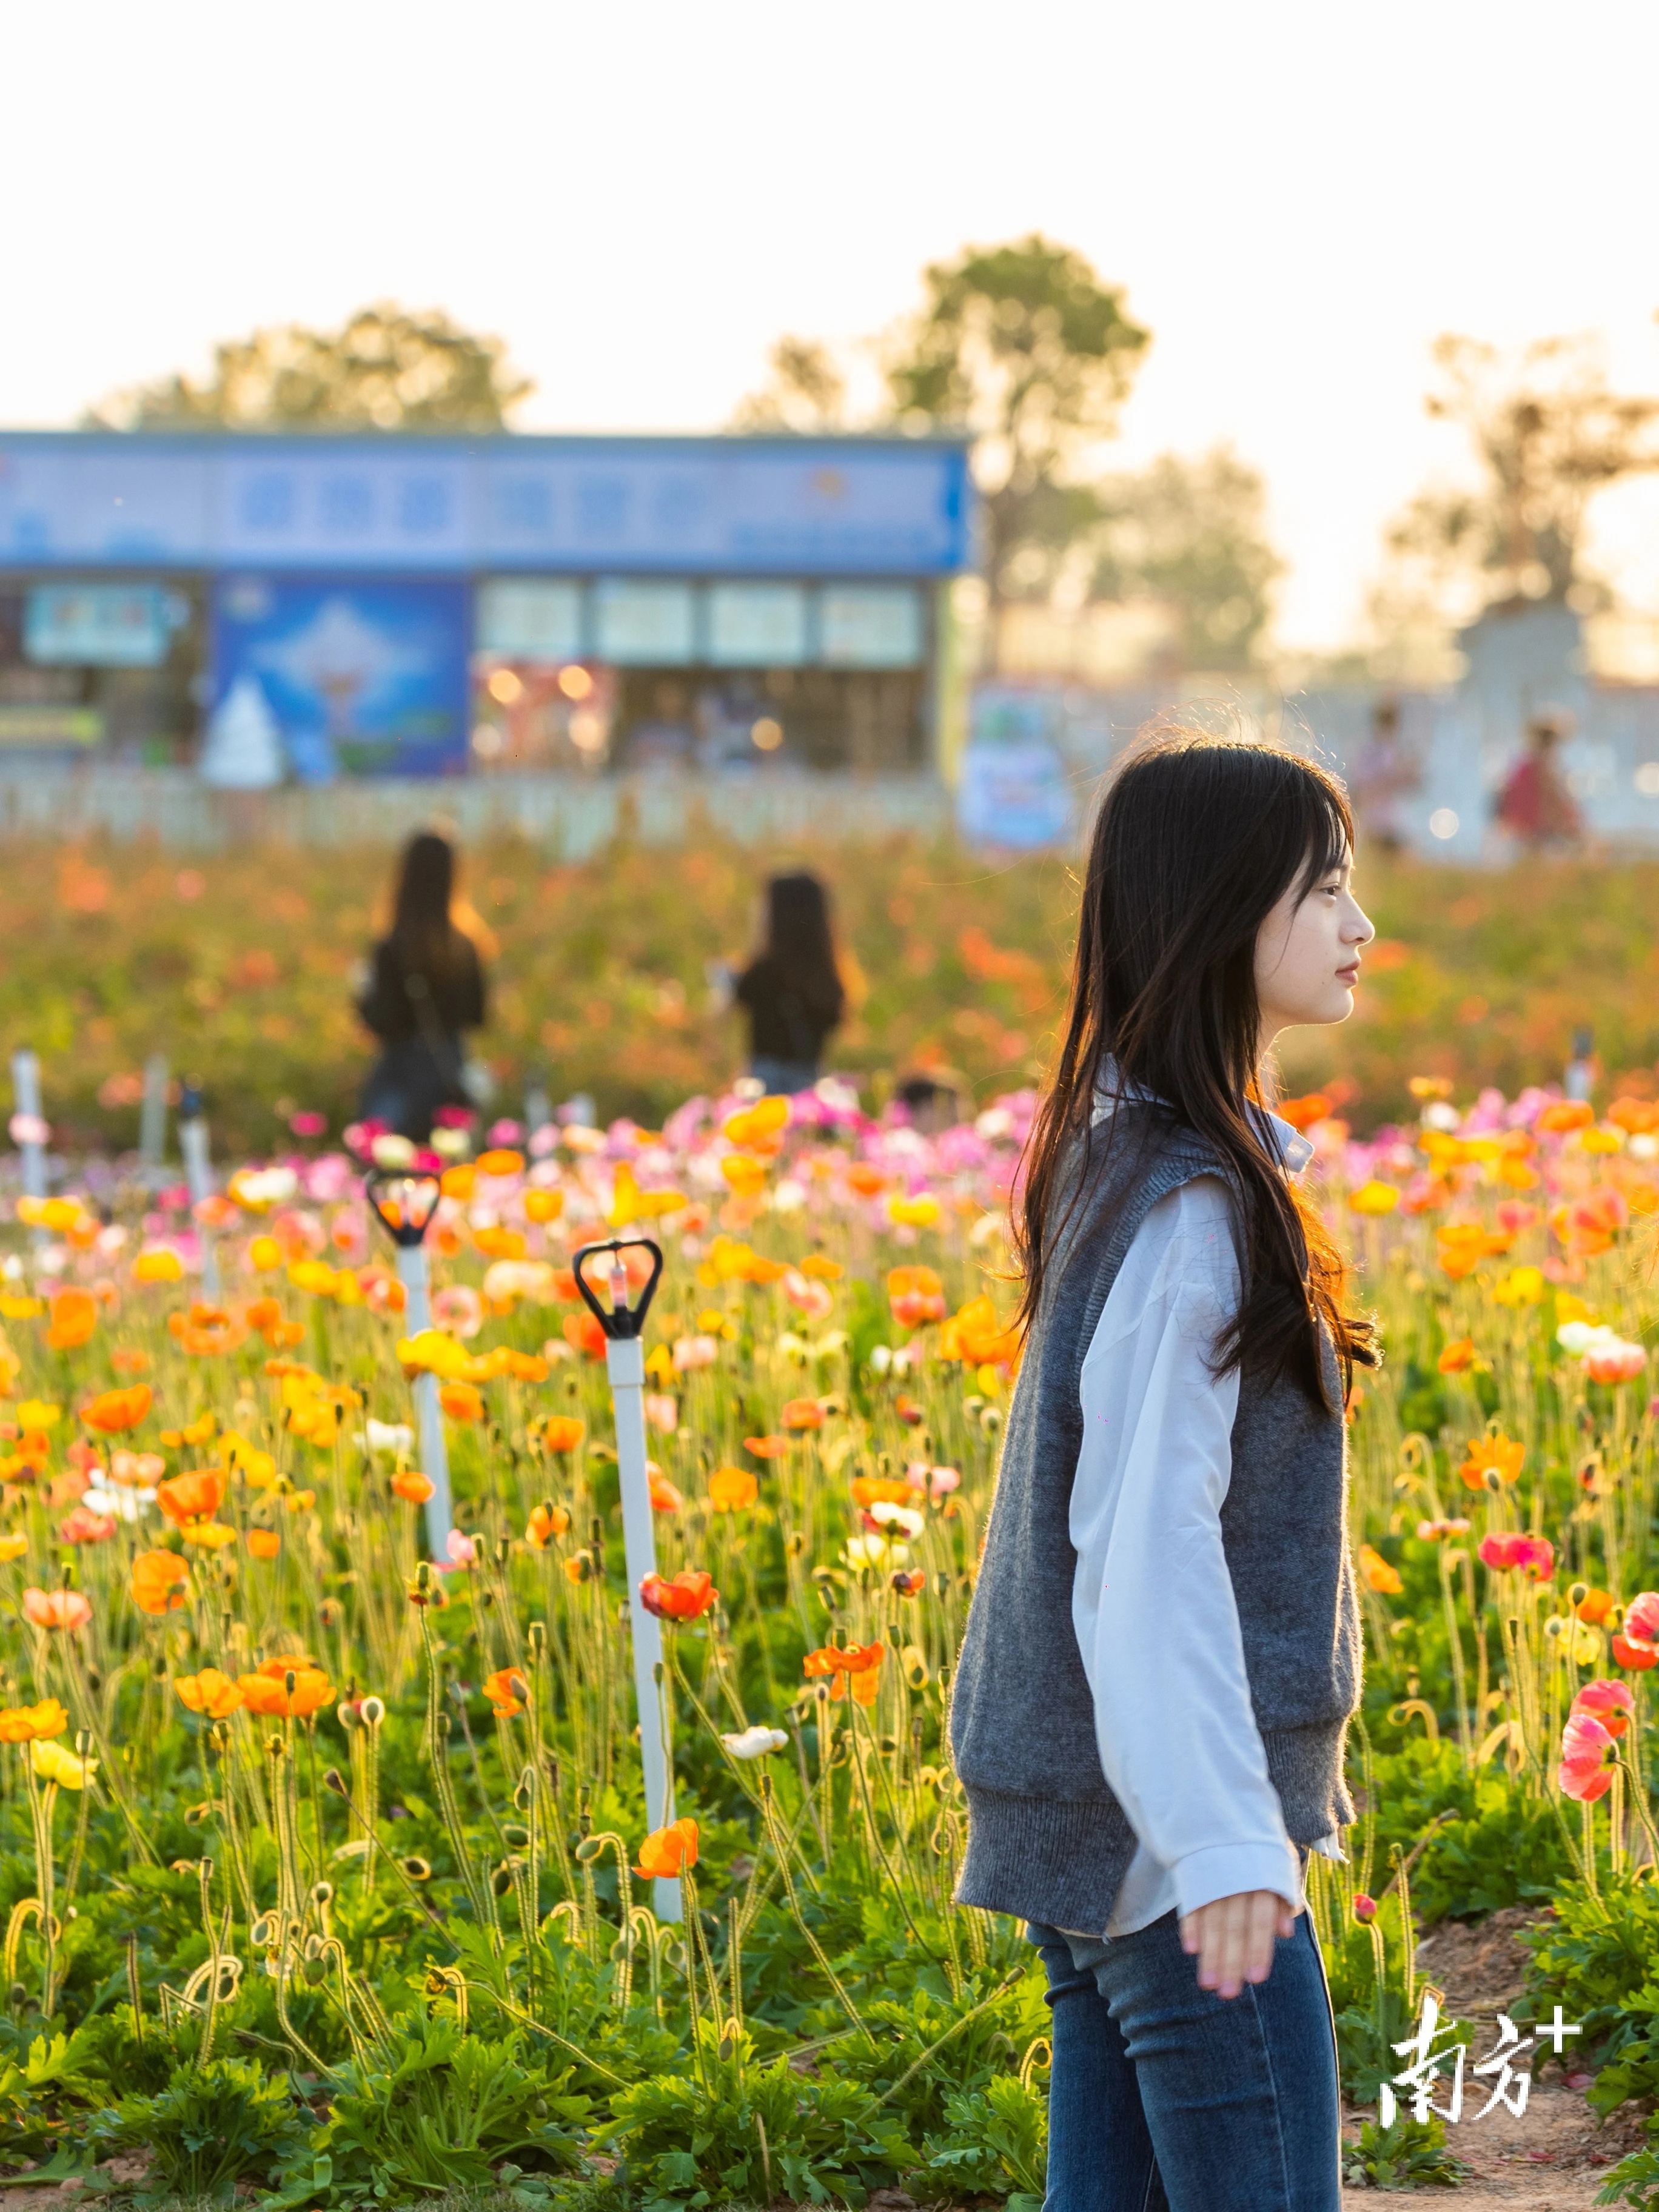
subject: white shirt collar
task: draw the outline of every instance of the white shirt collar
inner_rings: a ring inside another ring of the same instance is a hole
[[[1259,1132],[1272,1142],[1288,1175],[1299,1175],[1311,1159],[1316,1149],[1312,1142],[1283,1117],[1251,1100],[1246,1103]],[[1157,1096],[1140,1085],[1120,1085],[1115,1060],[1109,1054],[1103,1063],[1096,1093],[1097,1103],[1091,1118],[1097,1121],[1112,1113],[1119,1099],[1152,1099]]]

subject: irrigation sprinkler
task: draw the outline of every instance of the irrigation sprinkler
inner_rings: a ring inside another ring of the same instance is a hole
[[[373,1209],[395,1245],[397,1273],[405,1292],[405,1325],[410,1337],[431,1328],[429,1267],[423,1240],[441,1194],[437,1176],[412,1170],[374,1169],[365,1177],[365,1193]],[[452,1505],[447,1443],[436,1375],[424,1370],[413,1382],[422,1471],[433,1488],[424,1507],[428,1552],[434,1560],[447,1565]]]
[[[663,1269],[663,1251],[650,1237],[627,1236],[583,1248],[574,1258],[573,1272],[579,1291],[606,1338],[606,1360],[616,1431],[632,1643],[648,1828],[655,1832],[672,1819],[666,1701],[662,1683],[663,1646],[660,1621],[640,1601],[641,1583],[656,1570],[643,1402],[645,1375],[641,1332]],[[659,1920],[678,1921],[683,1917],[679,1880],[656,1878],[653,1884],[653,1905]],[[623,1255],[631,1249],[649,1254],[652,1270],[635,1306],[629,1305],[629,1279]],[[608,1306],[586,1277],[589,1265],[606,1254],[611,1258],[607,1273]]]
[[[524,1103],[524,1121],[526,1143],[553,1121],[553,1115],[545,1079],[539,1073],[532,1074],[526,1082]]]
[[[198,1212],[204,1201],[213,1194],[214,1184],[210,1163],[209,1132],[199,1083],[187,1082],[182,1092],[178,1132],[192,1209],[196,1216],[202,1255],[201,1280],[204,1297],[216,1304],[221,1296],[222,1282],[214,1231]]]
[[[47,1191],[46,1127],[42,1115],[40,1063],[37,1054],[26,1048],[15,1051],[10,1060],[15,1106],[11,1133],[19,1148],[23,1194],[33,1198],[45,1197]]]
[[[169,1067],[166,1055],[156,1054],[150,1056],[145,1064],[140,1124],[140,1175],[148,1181],[159,1176],[165,1157]]]

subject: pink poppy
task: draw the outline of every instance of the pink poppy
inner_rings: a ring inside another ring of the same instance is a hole
[[[477,1335],[484,1319],[483,1303],[478,1292],[468,1285],[453,1285],[438,1291],[431,1300],[434,1325],[465,1340]]]
[[[1627,1685],[1616,1680],[1599,1678],[1583,1685],[1575,1695],[1571,1711],[1572,1716],[1587,1714],[1601,1721],[1610,1735],[1616,1738],[1625,1735],[1635,1707],[1634,1695]]]
[[[36,1587],[28,1587],[23,1592],[23,1610],[26,1618],[35,1626],[52,1630],[79,1630],[91,1620],[92,1608],[86,1596],[76,1591],[61,1589],[48,1592]]]
[[[1613,1778],[1612,1760],[1616,1750],[1615,1739],[1607,1728],[1592,1715],[1576,1713],[1568,1718],[1563,1731],[1560,1762],[1558,1766],[1558,1782],[1563,1794],[1580,1802],[1593,1802],[1609,1790]]]
[[[1478,1553],[1483,1563],[1495,1571],[1521,1571],[1534,1580],[1547,1580],[1553,1572],[1553,1546],[1548,1539],[1524,1533],[1498,1532],[1482,1539]]]
[[[113,1516],[99,1514],[78,1504],[59,1525],[59,1537],[62,1541],[72,1545],[105,1540],[115,1534],[118,1523]]]

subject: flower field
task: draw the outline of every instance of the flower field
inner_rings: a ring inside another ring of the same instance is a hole
[[[7,1201],[0,1346],[0,2179],[97,2174],[161,2203],[252,2185],[289,2207],[399,2203],[494,2187],[526,2206],[865,2202],[882,2186],[940,2204],[1042,2197],[1048,2049],[1039,1978],[1017,1926],[949,1903],[964,1832],[943,1723],[1017,1358],[1002,1221],[1034,1095],[1012,1090],[963,1126],[928,1135],[831,1080],[795,1102],[693,1098],[655,1128],[495,1130],[476,1159],[416,1161],[443,1181],[430,1228],[434,1326],[411,1333],[392,1252],[364,1200],[360,1152],[285,1146],[204,1200],[119,1186]],[[1598,2110],[1659,2095],[1651,1681],[1659,1644],[1649,1239],[1659,1218],[1659,1107],[1628,1093],[1595,1114],[1544,1090],[1457,1098],[1424,1078],[1404,1119],[1360,1140],[1318,1094],[1291,1104],[1389,1349],[1352,1393],[1353,1531],[1368,1644],[1347,1864],[1314,1863],[1311,1906],[1331,1978],[1349,2098],[1400,2108],[1354,2145],[1350,2171],[1453,2178],[1456,2129],[1389,2081],[1423,2002],[1411,1936],[1425,1921],[1533,1908],[1522,2036],[1560,2004]],[[644,1334],[657,1575],[629,1590],[602,1340],[571,1273],[581,1249],[625,1228],[655,1236],[667,1263]],[[629,1606],[662,1620],[673,1817],[647,1834],[630,1662]],[[431,1374],[441,1394],[456,1511],[441,1559],[427,1558],[412,1382]],[[1659,2202],[1659,2136],[1618,2170],[1631,2203]],[[657,1919],[652,1881],[678,1877],[684,1917]],[[1474,2066],[1494,2031],[1440,2021]]]
[[[588,1092],[605,1120],[625,1112],[655,1126],[716,1072],[742,1067],[741,1024],[714,1009],[705,969],[752,944],[759,880],[772,866],[811,865],[831,884],[843,936],[868,981],[868,996],[832,1043],[830,1060],[880,1097],[911,1066],[941,1064],[958,1071],[979,1103],[1040,1076],[1060,1010],[1076,919],[1073,868],[1054,856],[992,863],[947,844],[808,845],[761,854],[708,833],[667,850],[623,839],[583,864],[556,863],[526,842],[499,842],[467,854],[464,888],[495,942],[494,1007],[479,1048],[502,1086],[498,1110],[518,1112],[528,1074],[543,1070],[556,1099]],[[137,1141],[141,1070],[154,1052],[204,1081],[218,1150],[232,1158],[268,1151],[295,1109],[325,1112],[337,1133],[351,1116],[369,1056],[349,1005],[353,966],[372,939],[392,861],[388,853],[261,850],[185,860],[145,848],[10,844],[0,886],[0,1049],[39,1052],[52,1122],[70,1152],[118,1152]],[[1353,1021],[1297,1045],[1296,1086],[1350,1085],[1370,1122],[1411,1113],[1407,1077],[1420,1072],[1452,1078],[1462,1097],[1492,1082],[1511,1092],[1559,1076],[1576,1029],[1589,1024],[1610,1079],[1659,1061],[1659,867],[1548,864],[1504,875],[1374,860],[1362,849],[1358,889],[1380,933],[1367,957]]]

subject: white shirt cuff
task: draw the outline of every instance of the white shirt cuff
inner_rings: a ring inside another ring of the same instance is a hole
[[[1208,1904],[1233,1894],[1258,1890],[1274,1891],[1295,1912],[1304,1904],[1297,1848],[1286,1838],[1282,1844],[1267,1841],[1215,1845],[1191,1852],[1176,1862],[1173,1869],[1178,1915],[1182,1917]]]

